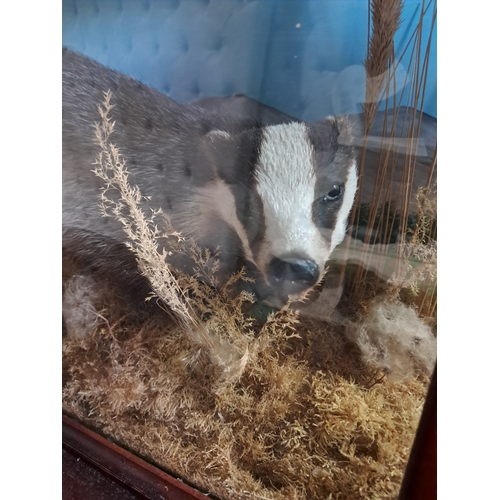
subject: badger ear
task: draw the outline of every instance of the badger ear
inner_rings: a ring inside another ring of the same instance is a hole
[[[339,117],[327,117],[326,120],[334,120],[338,129],[339,134],[337,139],[340,146],[353,146],[353,124],[350,119],[349,115]]]
[[[231,136],[228,132],[220,130],[212,130],[205,135],[206,139],[211,141],[215,143],[215,142],[220,141],[226,141],[231,138]]]
[[[230,149],[234,148],[235,141],[233,136],[228,132],[220,130],[212,130],[201,137],[201,144],[202,150],[206,156],[212,163],[216,159],[223,157]]]
[[[327,152],[335,154],[339,146],[348,146],[352,145],[352,138],[351,125],[346,117],[342,117],[338,118],[333,116],[329,116],[319,121],[309,124],[307,128],[310,141],[316,151]]]
[[[206,134],[203,138],[203,149],[207,159],[213,167],[217,175],[228,184],[242,184],[248,183],[258,156],[261,132],[261,129],[253,129],[232,135],[224,131],[214,130]]]
[[[231,184],[237,181],[237,173],[234,168],[238,165],[239,148],[238,147],[238,138],[225,131],[217,130],[212,130],[203,136],[202,141],[202,148],[204,160],[208,162],[216,176],[222,179],[227,183]]]

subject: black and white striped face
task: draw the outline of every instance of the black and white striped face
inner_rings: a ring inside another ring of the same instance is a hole
[[[349,127],[344,121],[329,118],[312,124],[295,123],[271,126],[244,132],[233,137],[224,132],[210,133],[211,156],[217,176],[199,192],[205,192],[206,202],[237,234],[246,260],[253,263],[260,272],[267,285],[273,288],[279,297],[298,294],[316,284],[323,272],[327,260],[333,250],[344,238],[348,216],[354,201],[357,184],[355,153],[350,144]]]

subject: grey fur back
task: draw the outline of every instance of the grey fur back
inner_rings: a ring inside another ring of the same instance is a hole
[[[178,230],[193,237],[191,223],[184,215],[187,203],[199,187],[207,184],[217,173],[207,162],[203,152],[208,132],[215,130],[237,133],[256,128],[266,121],[272,124],[299,121],[266,107],[264,116],[257,102],[242,96],[231,97],[231,105],[226,111],[225,99],[208,99],[204,102],[182,106],[160,93],[131,78],[110,69],[82,55],[63,48],[62,101],[63,143],[63,228],[80,229],[82,241],[86,241],[93,232],[93,240],[100,235],[124,242],[125,234],[119,222],[110,217],[103,217],[99,208],[99,195],[102,182],[92,171],[94,162],[99,152],[95,139],[95,124],[100,121],[98,106],[102,104],[104,92],[111,90],[113,103],[112,118],[115,123],[115,131],[111,138],[126,160],[131,183],[139,186],[144,197],[142,209],[162,207]],[[220,278],[225,279],[241,265],[239,238],[229,226],[214,218],[210,223],[210,238],[197,238],[199,245],[214,250],[219,246],[220,258]],[[176,256],[171,260],[176,268],[189,272],[192,262],[183,256]],[[105,269],[99,263],[99,253],[93,257],[102,273]],[[256,277],[258,273],[250,264],[247,273]],[[126,263],[117,259],[113,273]]]
[[[114,107],[111,117],[116,123],[112,140],[120,149],[127,162],[131,182],[139,185],[144,196],[152,196],[152,206],[164,206],[169,211],[175,211],[176,204],[190,196],[190,190],[208,181],[206,169],[193,169],[187,166],[195,163],[199,140],[215,127],[223,129],[242,128],[234,120],[222,120],[220,115],[206,111],[196,106],[181,106],[164,95],[134,80],[107,68],[75,52],[64,50],[63,55],[63,93],[62,97],[63,145],[63,225],[88,229],[106,234],[119,240],[123,240],[123,231],[117,222],[101,216],[98,206],[98,195],[101,182],[92,172],[92,165],[99,151],[94,139],[94,126],[100,119],[97,106],[102,103],[104,91],[112,90]]]

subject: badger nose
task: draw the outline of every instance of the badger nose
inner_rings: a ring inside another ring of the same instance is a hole
[[[281,288],[288,294],[294,294],[299,293],[312,286],[316,283],[319,277],[319,269],[317,264],[313,261],[307,259],[293,258],[274,258],[271,262],[268,269],[268,275],[270,284]]]

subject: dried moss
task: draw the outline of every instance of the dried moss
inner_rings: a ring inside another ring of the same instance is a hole
[[[372,385],[378,373],[366,367],[358,350],[331,324],[309,319],[293,330],[294,313],[284,312],[262,330],[240,380],[220,385],[219,374],[209,359],[198,359],[195,369],[184,360],[191,355],[193,347],[180,328],[172,324],[147,323],[133,335],[124,324],[112,326],[112,334],[105,326],[87,338],[66,338],[62,344],[66,383],[63,389],[63,410],[109,437],[171,472],[222,498],[316,499],[333,498],[396,498],[419,419],[428,381],[425,376],[413,377],[403,384],[386,379]]]

